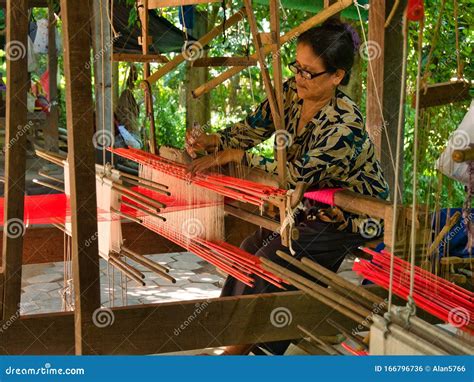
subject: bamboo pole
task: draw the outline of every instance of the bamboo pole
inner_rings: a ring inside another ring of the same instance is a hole
[[[425,257],[428,258],[435,252],[440,244],[444,238],[448,233],[457,223],[461,216],[461,213],[457,210],[444,226],[439,233],[435,238],[428,249],[426,254]]]
[[[139,277],[137,276],[132,272],[124,266],[124,263],[118,261],[114,258],[109,256],[108,262],[115,268],[124,273],[126,276],[135,281],[142,286],[146,285],[144,281]]]
[[[115,182],[112,182],[112,188],[122,192],[128,193],[132,195],[137,198],[141,199],[145,201],[149,204],[156,207],[158,209],[162,208],[166,208],[165,204],[147,196],[135,191],[120,184]],[[142,204],[144,203],[139,203]]]
[[[152,180],[147,179],[137,176],[123,172],[119,171],[118,170],[120,177],[135,180],[141,183],[145,182],[150,184],[154,187],[161,187],[167,189],[168,189],[168,186],[156,182]]]
[[[135,222],[139,224],[142,224],[143,222],[141,219],[137,218],[134,217],[126,213],[120,211],[112,207],[110,209],[111,212],[129,220]]]
[[[351,283],[340,276],[334,277],[334,273],[320,265],[310,260],[309,258],[303,257],[300,261],[318,273],[326,277],[330,278],[338,285],[355,293],[356,293],[370,301],[374,304],[380,305],[384,305],[385,301],[383,299],[372,293]]]
[[[228,19],[223,23],[215,27],[210,31],[198,40],[196,43],[201,49],[207,45],[217,36],[221,34],[223,30],[225,30],[232,26],[242,19],[244,14],[244,7],[235,14]],[[175,57],[171,60],[165,64],[147,78],[148,82],[151,84],[155,82],[175,68],[181,63],[185,61],[186,52],[183,52]]]
[[[366,343],[364,341],[357,337],[353,335],[345,328],[333,320],[331,319],[327,319],[326,321],[332,326],[341,332],[346,338],[351,340],[359,345],[362,349],[366,350],[368,347]]]
[[[324,283],[331,286],[340,291],[344,290],[352,292],[367,300],[372,304],[380,305],[384,304],[384,300],[378,296],[364,289],[353,284],[324,267],[319,264],[314,262],[307,258],[303,258],[300,262],[282,251],[277,251],[276,254],[283,259],[314,277],[319,279]]]
[[[55,155],[50,155],[54,153],[36,149],[35,152],[37,156],[61,167],[64,167],[64,161],[67,159],[63,158],[60,158]]]
[[[64,180],[57,178],[54,177],[40,170],[37,174],[50,180],[52,180],[64,184]]]
[[[339,355],[343,354],[338,351],[332,346],[319,338],[315,336],[308,330],[300,325],[297,325],[298,329],[299,329],[307,336],[319,346],[317,347],[319,347],[330,355]]]
[[[170,196],[171,194],[169,191],[163,190],[140,182],[129,178],[122,179],[123,182],[126,182],[132,184],[132,185],[144,188],[148,190],[164,194],[165,195]]]
[[[148,259],[142,255],[140,255],[129,250],[126,250],[122,247],[120,254],[129,258],[133,261],[146,267],[163,278],[169,281],[174,284],[177,280],[168,274],[169,270],[154,262]]]
[[[333,301],[332,306],[336,303],[341,305],[353,311],[357,314],[363,317],[367,317],[370,315],[371,311],[355,303],[351,300],[342,296],[331,290],[323,287],[294,272],[291,271],[265,258],[261,258],[261,262],[265,265],[285,276],[283,279],[287,279],[290,278],[291,282],[295,281],[302,285],[303,285]]]
[[[58,191],[62,193],[64,193],[64,189],[61,188],[52,184],[41,181],[37,179],[32,179],[33,183],[41,185],[52,189]]]
[[[116,191],[120,196],[125,197],[129,199],[134,202],[146,207],[154,211],[159,212],[160,210],[161,209],[152,206],[143,201],[144,200],[139,199],[128,193],[126,193],[116,189],[114,189],[115,193]]]
[[[297,26],[281,37],[281,43],[282,45],[295,39],[302,33],[314,26],[323,22],[332,16],[340,12],[352,4],[354,0],[340,0],[327,8],[324,9],[314,16]],[[247,68],[246,66],[238,66],[230,69],[197,88],[192,93],[196,99],[205,94],[236,74]],[[269,54],[272,50],[272,46],[266,46],[262,49],[265,55]],[[255,53],[250,56],[251,59],[257,59],[257,54]]]
[[[163,217],[143,208],[136,205],[130,203],[124,200],[121,200],[121,203],[127,206],[143,213],[149,216],[150,216],[154,217],[163,221],[166,221],[166,218]]]
[[[345,288],[341,286],[334,282],[333,277],[329,278],[315,271],[307,266],[303,264],[298,260],[287,254],[281,251],[278,251],[277,255],[286,261],[293,266],[298,268],[319,281],[331,287],[337,292],[346,296],[351,293],[350,297],[358,302],[367,308],[371,309],[373,307],[372,302],[361,295],[359,289],[355,292],[351,289]],[[333,274],[334,277],[340,277],[336,275],[338,274]]]

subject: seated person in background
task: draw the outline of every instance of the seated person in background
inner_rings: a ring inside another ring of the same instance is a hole
[[[284,137],[276,137],[276,144],[282,138],[287,154],[287,179],[290,189],[302,181],[310,189],[319,189],[339,187],[362,194],[384,199],[389,198],[389,190],[376,156],[374,146],[364,128],[364,121],[357,105],[339,89],[339,85],[347,85],[359,42],[357,34],[351,27],[338,21],[330,20],[321,26],[310,29],[299,36],[296,51],[296,60],[288,66],[295,76],[284,83],[284,113],[286,133]],[[332,271],[336,272],[346,255],[366,241],[368,237],[381,234],[381,222],[370,221],[380,227],[379,231],[366,233],[367,217],[347,213],[335,208],[319,205],[297,215],[295,225],[299,232],[299,239],[291,242],[297,258],[307,257]],[[200,172],[212,167],[234,162],[261,168],[276,175],[276,162],[256,155],[248,150],[275,134],[275,129],[268,100],[265,100],[256,110],[243,121],[230,126],[218,134],[193,136],[187,135],[187,145],[198,150],[216,151],[214,155],[208,155],[192,161],[191,171]],[[242,242],[241,248],[253,254],[267,258],[298,273],[299,271],[275,255],[277,250],[289,251],[281,243],[280,236],[265,229],[260,229]],[[243,295],[273,292],[282,291],[257,276],[253,287],[249,287],[229,275],[222,290],[222,296]],[[288,346],[290,341],[262,344],[275,354],[283,354]],[[225,354],[247,354],[253,345],[227,347]]]

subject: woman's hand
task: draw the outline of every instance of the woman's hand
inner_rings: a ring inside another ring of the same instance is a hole
[[[192,174],[197,173],[216,166],[222,166],[229,163],[233,162],[237,163],[241,163],[242,159],[244,155],[244,151],[237,149],[227,149],[222,151],[218,152],[214,155],[205,156],[195,160],[191,163],[190,170]]]
[[[186,130],[185,144],[186,150],[192,158],[196,158],[196,152],[201,151],[209,151],[215,149],[219,143],[219,139],[217,135],[213,134],[207,134],[202,131],[198,129],[192,129],[187,131]]]

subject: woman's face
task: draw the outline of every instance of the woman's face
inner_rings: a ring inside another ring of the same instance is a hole
[[[309,100],[318,101],[332,95],[336,86],[339,85],[345,74],[344,70],[339,69],[334,73],[326,73],[312,79],[306,79],[299,73],[295,75],[297,88],[297,92],[299,97],[305,100]],[[300,68],[315,74],[324,72],[326,69],[321,58],[315,55],[311,47],[307,44],[303,43],[298,43],[296,51],[296,63]]]

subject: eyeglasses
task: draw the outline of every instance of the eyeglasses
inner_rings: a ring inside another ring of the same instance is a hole
[[[302,77],[308,80],[310,80],[322,75],[326,73],[328,73],[328,71],[324,71],[319,73],[314,73],[307,71],[303,69],[298,65],[297,66],[296,61],[289,64],[288,65],[288,69],[295,74],[301,74]]]

